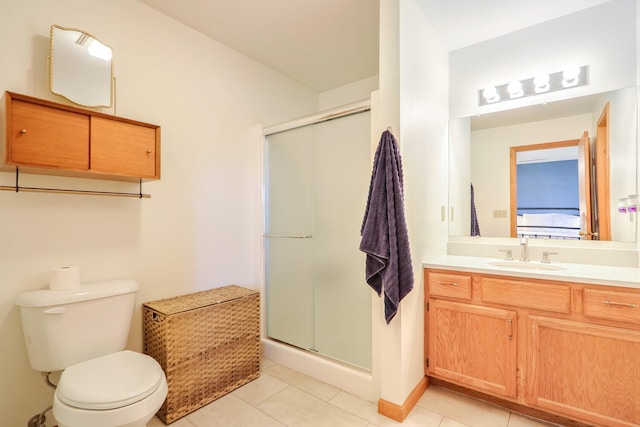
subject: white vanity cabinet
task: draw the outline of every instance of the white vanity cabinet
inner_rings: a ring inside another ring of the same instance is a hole
[[[582,423],[601,426],[640,426],[640,289],[527,278],[426,268],[425,272],[425,343],[426,373],[429,377],[477,391],[488,397],[498,397],[503,404],[517,404],[521,408],[531,408]]]

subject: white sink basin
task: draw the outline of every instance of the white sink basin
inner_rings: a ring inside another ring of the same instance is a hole
[[[493,266],[522,270],[528,270],[551,271],[557,271],[566,270],[566,268],[557,265],[537,262],[511,261],[492,261],[487,263]]]

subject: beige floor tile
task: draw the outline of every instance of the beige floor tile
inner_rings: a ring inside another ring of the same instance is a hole
[[[327,401],[338,394],[341,391],[337,388],[286,367],[278,364],[274,364],[264,369],[265,372],[273,377],[278,379],[299,389],[309,393],[323,400]]]
[[[442,415],[420,408],[414,408],[404,422],[400,423],[382,415],[377,412],[377,404],[360,398],[349,393],[342,391],[328,402],[332,404],[368,421],[370,426],[385,427],[397,426],[410,427],[414,425],[423,427],[438,426],[443,419]]]
[[[411,411],[402,423],[390,419],[378,414],[378,418],[372,422],[380,427],[439,427],[443,420],[443,416],[432,411],[416,406]]]
[[[276,364],[276,363],[268,359],[262,358],[261,357],[261,362],[260,369],[263,370],[264,370]]]
[[[404,422],[399,423],[377,413],[377,404],[358,397],[266,359],[261,360],[261,373],[260,377],[227,395],[173,423],[171,427],[364,427],[558,427],[517,413],[512,413],[496,406],[459,394],[445,388],[432,386],[424,394]],[[154,416],[146,427],[164,427],[164,423]]]
[[[512,412],[509,420],[508,427],[553,427],[557,424],[548,423],[544,421],[524,416],[524,415]]]
[[[330,403],[355,415],[371,422],[377,419],[379,415],[377,412],[377,404],[341,390],[336,396],[329,400]]]
[[[467,425],[451,419],[449,418],[444,418],[442,422],[439,426],[440,427],[468,427]]]
[[[432,386],[422,395],[417,404],[418,406],[440,414],[446,417],[472,427],[507,427],[509,419],[510,412],[496,406],[458,394],[444,388]]]
[[[188,415],[187,419],[197,427],[283,427],[283,425],[271,417],[232,394],[229,394]]]
[[[194,427],[194,425],[185,418],[182,418],[170,424],[171,426],[172,427]],[[165,427],[165,425],[163,421],[162,421],[158,418],[154,416],[147,424],[146,427]]]
[[[369,422],[329,403],[324,400],[298,389],[295,387],[288,387],[257,406],[260,410],[276,419],[283,424],[290,427],[365,427]]]
[[[251,405],[256,406],[262,402],[288,386],[288,384],[275,378],[264,372],[262,372],[258,378],[233,391],[233,394]]]

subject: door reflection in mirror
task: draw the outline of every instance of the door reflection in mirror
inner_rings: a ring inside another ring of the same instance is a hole
[[[511,176],[515,179],[511,184],[511,237],[524,237],[570,239],[580,239],[580,197],[579,192],[578,161],[578,140],[570,140],[510,148],[511,167]]]

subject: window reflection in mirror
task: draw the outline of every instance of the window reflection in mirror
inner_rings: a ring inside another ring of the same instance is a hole
[[[112,49],[91,35],[81,30],[53,25],[51,29],[50,44],[50,88],[51,92],[79,105],[90,107],[110,107],[112,103],[113,57]]]
[[[590,195],[586,190],[591,187],[585,184],[590,178],[584,174],[590,170],[586,167],[588,154],[584,148],[579,149],[580,142],[584,143],[588,151],[588,135],[585,131],[585,138],[579,139],[513,147],[510,148],[510,172],[511,176],[510,197],[510,211],[511,237],[547,238],[552,239],[579,239],[583,236],[591,237],[592,222],[590,204]]]
[[[585,169],[591,176],[587,185],[592,199],[588,204],[592,209],[591,216],[600,219],[609,215],[610,224],[607,226],[610,240],[622,242],[635,242],[636,221],[631,221],[628,215],[622,215],[617,212],[617,198],[636,193],[636,147],[637,87],[632,87],[615,91],[535,106],[494,113],[483,116],[452,120],[450,131],[451,138],[450,145],[450,202],[457,214],[450,222],[450,236],[469,236],[471,213],[469,183],[473,184],[475,206],[482,237],[512,237],[515,229],[515,220],[510,219],[517,208],[511,204],[511,147],[578,139],[587,131],[589,138],[589,167]],[[608,112],[606,121],[608,128],[608,153],[598,153],[600,149],[596,142],[603,123],[603,109]],[[598,223],[581,217],[580,224],[581,239],[592,238],[601,227]],[[608,168],[609,182],[604,179],[596,180],[597,173],[602,177]],[[589,230],[587,224],[596,224]],[[606,240],[606,235],[597,237]]]

